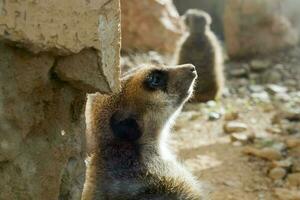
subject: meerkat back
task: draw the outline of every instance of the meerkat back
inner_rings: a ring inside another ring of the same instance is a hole
[[[87,138],[89,153],[86,176],[82,200],[94,200],[98,199],[119,200],[146,200],[150,199],[165,200],[202,200],[204,195],[201,184],[182,166],[176,160],[167,147],[166,142],[172,122],[180,111],[183,105],[191,96],[196,75],[194,65],[183,65],[175,67],[157,66],[142,67],[126,75],[122,80],[122,91],[111,96],[96,94],[89,98],[86,109],[87,127]]]
[[[177,63],[180,64],[190,63],[195,65],[198,75],[198,79],[196,83],[193,101],[204,102],[218,98],[221,94],[224,83],[223,66],[223,58],[221,46],[217,38],[214,33],[210,29],[211,19],[209,15],[203,11],[198,10],[194,9],[189,9],[185,14],[183,18],[185,23],[188,28],[189,32],[182,40],[178,45],[177,54]]]

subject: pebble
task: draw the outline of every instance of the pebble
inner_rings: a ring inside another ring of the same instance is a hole
[[[288,184],[292,187],[299,187],[300,185],[300,173],[292,173],[287,176],[287,180]]]
[[[263,92],[252,93],[251,96],[253,98],[259,100],[263,102],[270,102],[270,98],[268,93],[265,91],[261,91]]]
[[[247,69],[243,68],[236,68],[238,69],[234,69],[230,71],[231,76],[236,77],[244,77],[248,75],[248,73]]]
[[[237,120],[239,117],[239,113],[237,112],[229,112],[225,114],[224,118],[226,121],[230,121]]]
[[[293,162],[291,158],[288,158],[288,159],[277,161],[273,161],[272,163],[272,167],[277,168],[290,168],[293,164]]]
[[[290,95],[286,93],[276,93],[278,94],[274,94],[276,95],[274,96],[276,100],[277,100],[284,102],[288,102],[292,100],[290,99],[292,99]]]
[[[260,92],[264,91],[264,87],[260,85],[250,85],[249,88],[250,91],[253,92]]]
[[[274,191],[275,195],[280,199],[278,200],[300,200],[300,191],[294,190],[285,189],[281,188],[276,188]]]
[[[208,118],[209,116],[209,120],[213,121],[217,120],[221,118],[221,114],[217,112],[210,112]]]
[[[264,73],[262,78],[262,82],[265,83],[275,83],[273,84],[280,82],[281,82],[282,78],[282,74],[281,76],[280,72],[276,71],[268,71]]]
[[[268,68],[269,68],[270,64],[271,64],[270,61],[266,60],[252,60],[250,64],[250,69],[254,71],[258,71],[256,72],[262,71]]]
[[[269,173],[269,177],[273,179],[274,180],[282,179],[286,176],[286,172],[287,173],[285,169],[280,167],[276,167],[276,168],[271,169]]]
[[[242,143],[242,144],[246,144],[248,142],[252,140],[253,141],[254,136],[248,135],[250,134],[242,133],[233,133],[229,136],[231,137],[231,141],[234,142],[238,141]]]
[[[300,173],[300,156],[299,158],[295,158],[292,162],[292,172],[296,173]]]
[[[288,138],[288,140],[287,138],[285,142],[287,146],[289,148],[291,148],[300,147],[300,139],[298,138]]]
[[[245,124],[240,122],[232,121],[228,121],[230,122],[226,122],[224,126],[224,131],[227,133],[242,132],[247,130],[248,128],[249,127]]]
[[[279,85],[274,84],[270,84],[268,85],[267,85],[266,89],[270,94],[274,95],[280,93],[285,93],[289,90],[287,88]]]
[[[243,151],[246,154],[252,155],[258,157],[271,161],[276,160],[280,160],[282,157],[281,152],[273,148],[267,147],[262,149],[258,149],[251,147],[245,147]]]

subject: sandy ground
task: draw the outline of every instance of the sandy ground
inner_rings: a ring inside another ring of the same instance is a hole
[[[264,168],[264,160],[254,160],[242,153],[243,146],[236,145],[231,142],[230,136],[223,131],[224,117],[215,121],[211,121],[204,115],[200,104],[189,104],[184,110],[177,120],[172,137],[172,145],[178,154],[178,158],[182,160],[191,171],[211,187],[212,192],[210,196],[212,200],[276,200],[276,197],[272,195],[272,187],[269,178],[265,175]],[[248,105],[246,101],[242,102],[235,102],[235,105],[230,104],[230,108],[239,110],[240,117],[239,121],[245,123],[250,127],[247,131],[251,133],[258,133],[262,135],[268,134],[264,131],[270,123],[271,113],[266,113],[256,105]]]

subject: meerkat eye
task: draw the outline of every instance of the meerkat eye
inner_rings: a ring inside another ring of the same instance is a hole
[[[146,80],[146,83],[147,87],[153,90],[156,89],[164,89],[166,88],[167,80],[167,76],[166,72],[158,70],[154,70],[156,71],[151,72],[148,76]]]

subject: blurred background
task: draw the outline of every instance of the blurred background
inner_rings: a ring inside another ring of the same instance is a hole
[[[85,120],[84,111],[86,94],[96,92],[111,94],[120,90],[120,77],[123,73],[144,63],[155,64],[175,65],[182,39],[189,35],[189,28],[184,24],[183,16],[188,9],[200,9],[208,13],[212,19],[210,29],[216,36],[224,58],[222,74],[225,82],[221,97],[204,102],[190,102],[185,106],[174,127],[172,137],[170,142],[179,159],[201,180],[208,184],[211,191],[211,200],[300,200],[300,0],[116,0],[50,0],[10,1],[0,0],[0,178],[0,200],[21,199],[27,200],[80,199],[85,173]]]

